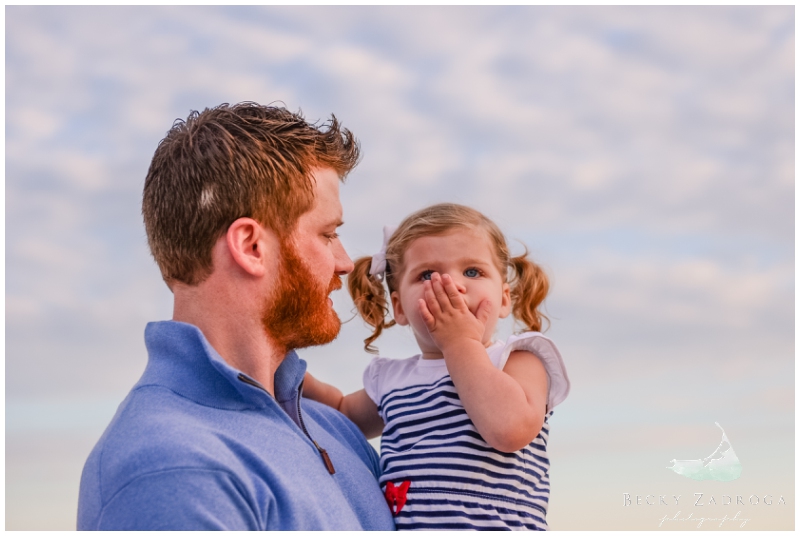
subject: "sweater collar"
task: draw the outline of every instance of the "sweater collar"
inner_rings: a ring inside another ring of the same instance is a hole
[[[200,329],[193,325],[174,321],[150,322],[145,329],[145,341],[149,356],[147,368],[137,386],[158,385],[165,387],[199,404],[226,409],[262,408],[271,403],[271,396],[265,391],[251,384],[256,381],[229,365],[208,342]],[[274,381],[275,397],[282,406],[297,399],[307,365],[293,350],[288,352],[275,374]]]

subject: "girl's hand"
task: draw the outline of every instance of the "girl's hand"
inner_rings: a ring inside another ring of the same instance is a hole
[[[436,346],[444,353],[464,343],[470,343],[475,340],[483,346],[484,329],[490,313],[490,304],[486,301],[481,302],[474,316],[469,309],[463,297],[450,276],[433,273],[429,281],[424,281],[424,298],[419,300],[419,307],[422,318]]]

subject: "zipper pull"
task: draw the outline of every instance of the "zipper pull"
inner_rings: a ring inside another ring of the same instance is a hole
[[[332,475],[336,472],[331,460],[326,450],[319,446],[316,441],[312,440],[313,443],[320,453],[324,463],[330,475]]]

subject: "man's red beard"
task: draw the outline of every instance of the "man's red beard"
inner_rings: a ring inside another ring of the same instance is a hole
[[[333,291],[342,288],[341,278],[334,274],[327,288],[322,288],[298,255],[292,244],[282,240],[281,252],[282,256],[277,281],[277,287],[266,305],[262,318],[263,325],[267,333],[275,343],[286,350],[326,344],[335,339],[340,330],[341,322],[338,316],[328,302],[328,295]]]

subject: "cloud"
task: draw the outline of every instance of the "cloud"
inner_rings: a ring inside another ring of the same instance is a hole
[[[7,118],[8,272],[7,290],[11,348],[23,348],[22,333],[34,333],[37,323],[56,326],[66,314],[116,334],[106,339],[89,329],[80,336],[98,341],[90,352],[108,352],[99,340],[138,338],[143,320],[164,310],[167,296],[146,252],[138,206],[141,186],[153,149],[174,118],[185,117],[189,109],[248,99],[283,102],[323,121],[333,111],[361,140],[365,157],[343,189],[345,243],[355,256],[377,250],[382,227],[429,203],[452,200],[475,206],[495,218],[510,235],[525,238],[554,269],[553,310],[574,311],[582,329],[594,329],[588,319],[605,314],[597,329],[627,321],[651,334],[693,325],[714,332],[760,328],[777,317],[775,356],[792,340],[780,318],[789,313],[781,294],[791,287],[794,172],[793,135],[793,34],[789,8],[398,8],[99,8],[10,7],[7,41]],[[624,251],[596,249],[621,229],[636,229],[640,236],[612,239],[630,243]],[[120,305],[139,312],[110,322]],[[627,362],[646,342],[628,341]],[[557,327],[579,346],[581,332]],[[696,355],[705,352],[701,335],[692,335]],[[737,254],[742,244],[751,249],[752,262]],[[696,247],[687,236],[714,247]]]
[[[764,7],[558,7],[546,6],[212,7],[8,6],[6,10],[6,388],[11,466],[19,469],[7,482],[18,529],[41,526],[40,490],[51,490],[49,528],[74,528],[76,478],[99,427],[141,374],[147,358],[142,335],[147,322],[171,317],[172,299],[148,253],[140,213],[141,188],[153,151],[176,117],[223,102],[280,101],[314,121],[334,114],[360,138],[364,157],[343,188],[343,242],[352,256],[371,255],[380,247],[381,228],[432,202],[455,201],[474,206],[496,220],[511,239],[521,239],[554,282],[545,310],[553,322],[549,333],[566,359],[574,390],[553,421],[553,460],[565,455],[573,464],[556,479],[570,505],[586,486],[585,470],[599,471],[590,449],[638,455],[656,445],[713,445],[718,438],[708,424],[719,419],[733,437],[737,428],[763,430],[750,441],[763,452],[789,437],[794,361],[794,9],[790,6]],[[316,375],[349,392],[359,388],[368,357],[361,341],[371,332],[355,317],[332,345],[301,351]],[[382,355],[401,358],[418,352],[412,332],[395,326],[378,340]],[[339,315],[348,319],[353,305],[343,290],[333,295]],[[498,327],[498,338],[512,333],[509,320]],[[44,460],[48,480],[35,476]]]
[[[793,280],[793,266],[788,263],[770,266],[765,269],[737,269],[727,264],[710,259],[669,260],[657,257],[623,256],[599,252],[589,255],[581,265],[574,265],[558,278],[563,281],[562,298],[598,310],[634,316],[648,310],[648,321],[673,326],[714,324],[734,328],[744,328],[755,325],[768,309],[783,301],[786,286]]]

